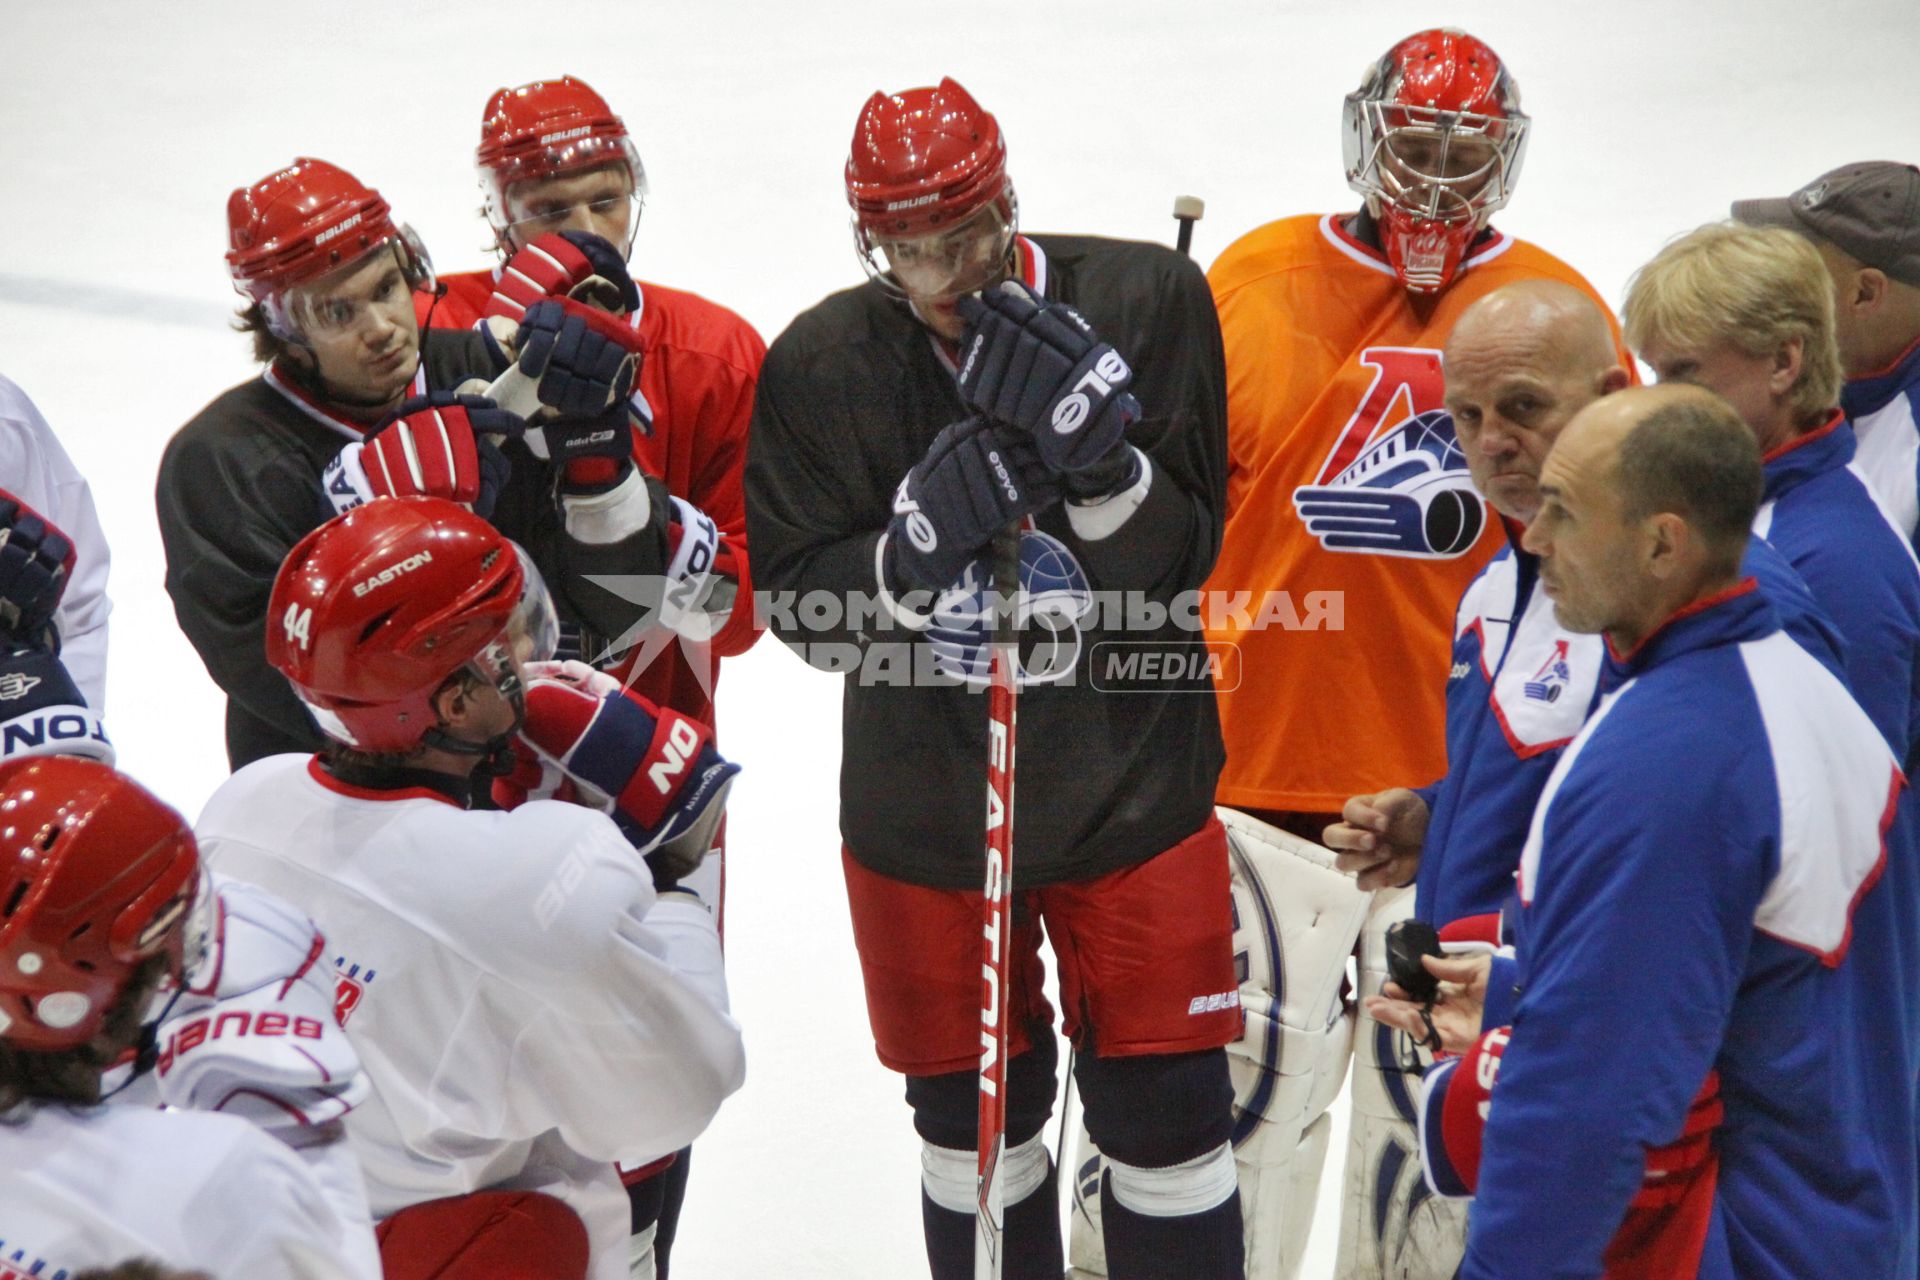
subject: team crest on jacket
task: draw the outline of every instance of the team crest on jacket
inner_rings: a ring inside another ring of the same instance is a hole
[[[1358,362],[1374,371],[1373,381],[1312,482],[1294,489],[1293,504],[1310,533],[1329,551],[1450,560],[1474,546],[1486,524],[1485,504],[1472,484],[1450,414],[1442,407],[1443,379],[1440,352],[1428,348],[1364,348]]]
[[[1524,698],[1549,703],[1556,702],[1564,691],[1571,677],[1568,659],[1569,641],[1562,639],[1555,642],[1553,651],[1523,687]]]
[[[335,997],[335,1013],[338,1023],[343,1027],[364,996],[365,990],[375,979],[375,970],[351,963],[343,956],[336,956],[335,962],[337,973]]]

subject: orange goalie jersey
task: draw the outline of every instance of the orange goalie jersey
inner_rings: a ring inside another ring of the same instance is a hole
[[[1581,276],[1539,248],[1495,231],[1475,248],[1462,274],[1438,296],[1413,295],[1403,288],[1380,252],[1350,236],[1340,215],[1303,215],[1266,224],[1229,246],[1209,273],[1221,320],[1228,376],[1228,511],[1222,550],[1208,586],[1208,639],[1239,646],[1239,685],[1219,691],[1228,756],[1217,797],[1236,808],[1336,812],[1350,795],[1431,782],[1446,772],[1443,717],[1454,608],[1463,590],[1502,541],[1500,523],[1473,487],[1443,402],[1442,348],[1456,318],[1472,302],[1506,284],[1529,278],[1559,279],[1601,299]]]

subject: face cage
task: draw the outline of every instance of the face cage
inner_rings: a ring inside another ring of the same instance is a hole
[[[630,259],[644,205],[650,190],[646,172],[631,137],[622,137],[612,144],[605,139],[588,138],[581,141],[586,144],[541,154],[549,162],[536,173],[515,171],[529,166],[523,164],[497,170],[481,164],[478,168],[479,182],[483,192],[483,211],[501,252],[509,256],[514,252],[511,229],[534,220],[512,218],[506,192],[516,183],[556,177],[614,162],[625,162],[631,179],[630,204],[626,242],[620,249]]]
[[[359,257],[327,273],[332,274],[349,270],[382,250],[390,250],[396,254],[404,280],[411,291],[433,293],[437,287],[437,281],[430,257],[423,242],[410,225],[400,223],[394,236],[377,244]],[[259,300],[270,332],[282,341],[301,346],[311,346],[309,336],[287,305],[287,298],[301,285],[291,285]]]
[[[1477,230],[1508,202],[1522,166],[1530,120],[1518,111],[1508,118],[1406,106],[1349,95],[1343,119],[1343,148],[1349,186],[1366,197],[1378,217],[1383,208],[1395,208],[1416,219],[1444,222],[1472,220]],[[1436,137],[1441,146],[1436,173],[1415,170],[1391,150],[1393,136],[1403,132]],[[1443,169],[1455,136],[1483,139],[1494,145],[1487,163],[1468,174],[1447,175]],[[1411,180],[1397,175],[1386,161],[1390,155]]]
[[[942,291],[928,294],[911,294],[894,275],[887,258],[886,241],[875,238],[861,225],[857,211],[851,220],[857,255],[866,274],[890,296],[899,300],[934,301],[980,291],[997,283],[995,276],[1010,260],[1014,241],[1018,234],[1018,202],[1010,182],[1005,188],[1003,196],[990,201],[950,228],[910,240],[956,235],[966,229],[973,220],[993,211],[1002,211],[1003,224],[997,235],[997,242],[986,261],[990,265],[980,268],[986,278],[966,288],[955,287],[965,279],[957,270],[951,275]]]

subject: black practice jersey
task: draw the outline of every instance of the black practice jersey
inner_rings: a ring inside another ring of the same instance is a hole
[[[270,754],[317,750],[324,740],[284,678],[265,661],[265,616],[274,578],[288,550],[331,515],[320,475],[336,453],[365,429],[275,369],[222,393],[175,434],[162,457],[155,498],[167,562],[166,584],[180,625],[228,699],[225,735],[233,769]],[[619,636],[641,618],[644,608],[584,579],[587,574],[651,574],[660,573],[665,544],[661,529],[651,527],[624,541],[600,546],[580,543],[565,533],[552,469],[514,440],[504,447],[512,472],[490,518],[497,528],[528,549],[547,581],[561,617],[606,636]],[[477,334],[435,330],[423,334],[423,365],[409,394],[452,389],[472,377],[490,378],[493,367]],[[664,489],[650,485],[658,507],[665,504]]]
[[[1025,887],[1086,878],[1147,860],[1205,824],[1223,755],[1213,689],[1192,618],[1183,626],[1165,606],[1198,591],[1213,565],[1221,537],[1225,502],[1225,371],[1216,314],[1204,275],[1185,256],[1156,245],[1081,237],[1038,236],[1020,241],[1022,273],[1048,297],[1072,304],[1131,364],[1144,415],[1127,436],[1150,460],[1152,480],[1145,502],[1119,530],[1096,542],[1077,536],[1063,505],[1039,513],[1034,522],[1073,551],[1098,598],[1097,613],[1081,624],[1081,649],[1071,681],[1023,688],[1017,709],[1016,882]],[[870,283],[831,296],[797,318],[771,348],[758,386],[746,477],[748,520],[763,615],[776,634],[817,665],[848,671],[843,704],[841,832],[854,859],[885,876],[939,887],[978,888],[983,868],[987,707],[985,694],[928,674],[924,643],[868,612],[806,607],[807,598],[877,596],[876,546],[891,517],[893,492],[942,428],[967,416],[954,384],[951,360],[902,303]],[[1147,663],[1123,661],[1128,652],[1157,654]]]

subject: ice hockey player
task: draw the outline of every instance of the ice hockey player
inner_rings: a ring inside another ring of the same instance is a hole
[[[923,1148],[923,1214],[931,1273],[939,1280],[973,1275],[987,708],[963,681],[915,675],[914,644],[949,585],[977,582],[978,558],[997,528],[1031,516],[1022,582],[1034,573],[1160,603],[1200,585],[1216,553],[1224,476],[1224,385],[1211,300],[1200,274],[1183,256],[1155,245],[1021,233],[999,123],[950,78],[935,86],[873,95],[859,114],[845,175],[857,247],[870,279],[807,310],[771,346],[758,391],[747,477],[749,523],[762,590],[799,592],[803,606],[771,621],[778,635],[816,663],[847,674],[842,770],[843,862],[878,1056],[902,1074]],[[1089,1127],[1110,1160],[1101,1188],[1107,1249],[1116,1276],[1240,1277],[1241,1227],[1230,1142],[1232,1091],[1223,1047],[1239,1033],[1225,838],[1210,805],[1220,750],[1206,672],[1110,695],[1093,685],[1096,641],[1119,636],[1183,654],[1199,639],[1169,623],[1128,631],[1104,618],[1087,621],[1076,667],[1029,677],[1020,707],[1006,1148],[1005,1275],[1053,1280],[1063,1267],[1055,1176],[1043,1131],[1052,1103],[1057,1047],[1036,949],[1042,924],[1061,958],[1063,1004]],[[946,670],[981,670],[986,633],[940,626]],[[1083,371],[1101,367],[1103,388],[1068,432],[1047,429]],[[828,599],[859,609],[852,623],[807,606]]]
[[[439,492],[474,505],[536,557],[570,619],[617,636],[646,610],[587,580],[589,575],[623,573],[638,553],[634,513],[646,505],[646,487],[628,457],[624,409],[607,403],[629,392],[631,331],[568,299],[544,303],[528,321],[519,363],[560,416],[541,425],[547,458],[537,459],[522,436],[523,422],[482,399],[454,396],[471,379],[491,380],[508,365],[508,354],[473,333],[420,333],[410,294],[434,285],[426,253],[377,192],[324,160],[303,159],[230,196],[228,265],[237,290],[249,300],[241,321],[265,370],[216,398],[174,436],[161,460],[156,499],[176,616],[227,700],[227,747],[234,767],[275,752],[313,750],[324,740],[311,718],[263,658],[267,591],[289,548],[324,519],[331,507],[390,493]],[[322,476],[349,442],[354,448],[323,484]]]
[[[649,513],[654,542],[625,572],[657,611],[639,635],[582,637],[578,648],[645,698],[715,725],[713,698],[720,659],[743,653],[759,635],[753,621],[742,480],[754,388],[766,345],[744,318],[695,294],[637,279],[628,266],[647,192],[645,168],[623,120],[592,87],[571,75],[496,91],[485,106],[476,157],[484,210],[502,261],[491,270],[444,275],[445,295],[432,311],[432,324],[467,328],[495,316],[517,323],[530,303],[546,297],[578,296],[621,314],[638,338],[639,367],[632,395],[634,463],[661,483],[664,499]],[[662,1172],[628,1171],[638,1229],[658,1217],[657,1261],[665,1277],[691,1158],[681,1152]],[[725,935],[724,849],[717,847],[696,876],[695,886],[715,907]]]
[[[1920,167],[1905,163],[1872,161],[1849,164],[1822,175],[1787,197],[1736,201],[1731,216],[1748,225],[1777,226],[1798,232],[1813,241],[1834,283],[1836,337],[1847,383],[1840,399],[1857,439],[1856,464],[1909,537],[1920,536],[1920,290]]]
[[[1358,213],[1291,216],[1255,229],[1228,248],[1211,268],[1229,370],[1229,504],[1220,560],[1208,585],[1215,593],[1247,592],[1256,609],[1209,626],[1209,640],[1239,646],[1245,674],[1220,700],[1227,755],[1218,800],[1313,843],[1349,797],[1439,776],[1446,768],[1443,726],[1448,620],[1463,589],[1503,542],[1495,520],[1473,486],[1443,402],[1441,348],[1454,323],[1471,302],[1518,279],[1554,279],[1598,298],[1580,275],[1554,257],[1489,225],[1518,184],[1530,128],[1513,74],[1489,46],[1463,31],[1435,28],[1406,37],[1370,66],[1343,109],[1347,181],[1364,200]],[[1411,1116],[1394,1088],[1393,1043],[1359,1016],[1338,1272],[1342,1280],[1448,1280],[1459,1255],[1460,1220],[1431,1205],[1414,1215],[1419,1189]],[[1293,1084],[1313,1095],[1297,1114],[1299,1156],[1260,1172],[1260,1184],[1290,1184],[1291,1221],[1310,1221],[1337,1083],[1311,1087],[1303,1074]],[[1318,963],[1318,948],[1300,962],[1335,988],[1309,999],[1287,957],[1278,957],[1295,1038],[1321,1031],[1320,1011],[1337,1001],[1341,970]],[[1411,893],[1377,893],[1362,945],[1362,993],[1380,988],[1384,931],[1411,908]],[[1311,885],[1326,854],[1307,848],[1272,867],[1281,879],[1264,890],[1279,910],[1320,897],[1284,886],[1288,871]],[[1288,1230],[1250,1257],[1258,1280],[1290,1275],[1304,1240]],[[1320,1048],[1310,1077],[1343,1070],[1344,1056]],[[1354,724],[1393,724],[1392,734],[1353,733]]]
[[[592,87],[571,76],[496,91],[485,106],[476,158],[485,212],[502,260],[493,270],[451,274],[432,323],[463,327],[496,316],[517,322],[531,303],[545,297],[586,296],[622,315],[638,337],[639,367],[633,394],[633,461],[671,495],[653,515],[662,535],[653,568],[628,570],[669,578],[663,621],[683,642],[628,650],[610,668],[641,695],[710,723],[716,660],[743,652],[755,640],[741,481],[754,389],[766,345],[744,318],[698,295],[637,279],[628,266],[647,192],[646,170],[624,122]],[[639,672],[630,669],[643,652],[649,663]],[[612,636],[582,647],[597,653]]]
[[[59,526],[76,546],[75,579],[67,584],[57,617],[62,661],[93,713],[104,716],[108,625],[111,603],[106,592],[111,557],[87,481],[76,468],[41,413],[18,385],[0,376],[0,487]]]
[[[139,1055],[111,1070],[102,1089],[116,1104],[225,1112],[247,1119],[300,1153],[342,1221],[367,1225],[366,1195],[357,1162],[346,1145],[341,1119],[367,1094],[367,1085],[335,1016],[332,970],[321,962],[325,944],[309,920],[264,891],[203,870],[188,922],[183,977],[164,979],[147,1013]],[[62,530],[0,490],[0,699],[7,706],[0,727],[0,761],[42,756],[81,757],[112,766],[116,755],[104,727],[67,672],[56,621],[79,556]],[[370,1230],[363,1230],[364,1256],[352,1260],[356,1271],[378,1273]]]
[[[212,865],[275,892],[312,915],[326,934],[342,980],[343,1023],[376,1092],[349,1120],[390,1276],[435,1274],[437,1262],[470,1246],[529,1261],[486,1234],[505,1200],[542,1220],[557,1209],[581,1244],[571,1274],[601,1280],[654,1273],[646,1239],[629,1255],[629,1210],[613,1161],[677,1150],[702,1130],[743,1075],[739,1029],[726,1011],[714,918],[678,880],[706,850],[730,774],[702,726],[612,688],[525,677],[527,661],[545,658],[557,632],[538,577],[511,543],[479,516],[443,499],[412,497],[375,500],[317,529],[294,548],[274,584],[266,653],[332,739],[321,755],[278,755],[240,771],[211,798],[198,827]],[[646,863],[617,823],[589,805],[532,799],[509,812],[469,811],[474,786],[486,784],[515,732],[583,794],[612,808],[642,846],[671,831],[687,838]],[[562,1259],[536,1251],[559,1277]]]
[[[1885,894],[1883,837],[1904,782],[1897,761],[1841,682],[1779,631],[1775,611],[1736,567],[1763,492],[1754,435],[1722,399],[1691,387],[1627,390],[1588,407],[1566,429],[1541,469],[1542,509],[1524,536],[1563,626],[1604,633],[1620,684],[1566,749],[1546,786],[1520,862],[1516,959],[1431,961],[1429,971],[1454,979],[1430,1017],[1408,1000],[1371,1000],[1381,1019],[1468,1053],[1431,1072],[1422,1107],[1435,1181],[1478,1189],[1462,1277],[1490,1277],[1899,1275],[1904,1226],[1877,1129],[1910,1087],[1908,1069],[1873,1027],[1885,999],[1883,973],[1860,966],[1854,916]],[[1703,1100],[1726,1120],[1709,1141],[1697,1141]]]
[[[143,1257],[213,1275],[303,1280],[374,1280],[381,1275],[364,1204],[345,1218],[294,1153],[247,1121],[233,1116],[103,1105],[102,1073],[135,1050],[150,1000],[161,985],[181,979],[200,867],[194,838],[182,819],[134,782],[97,760],[61,755],[0,762],[0,1069],[0,1125],[4,1125],[7,1158],[0,1162],[0,1229],[9,1262],[23,1275],[60,1275]],[[288,1018],[276,1034],[299,1038],[300,1021]]]

